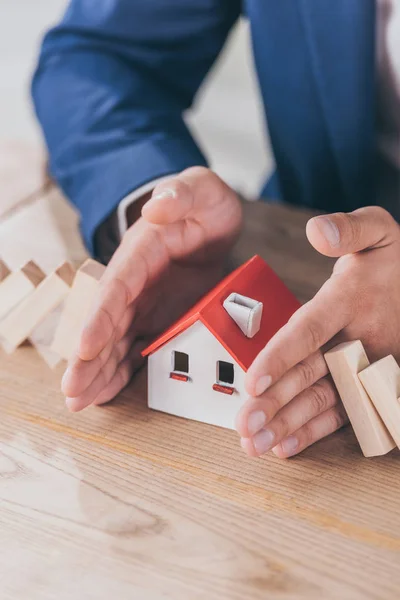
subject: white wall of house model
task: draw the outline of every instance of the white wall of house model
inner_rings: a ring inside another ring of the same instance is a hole
[[[150,408],[166,412],[175,415],[233,429],[235,417],[239,409],[247,397],[244,384],[245,378],[245,372],[201,321],[197,321],[187,329],[171,340],[149,357],[148,370],[148,403]],[[219,379],[218,366],[220,360],[233,365],[234,379],[232,384],[233,390],[232,396],[212,389],[214,384],[230,385]],[[189,358],[188,373],[188,381],[181,381],[170,378],[170,374],[174,371],[174,352],[179,352],[187,354]]]

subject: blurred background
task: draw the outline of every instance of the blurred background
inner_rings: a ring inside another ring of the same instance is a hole
[[[241,20],[233,33],[222,55],[204,84],[192,113],[188,116],[188,120],[202,146],[211,160],[212,167],[230,184],[247,196],[257,196],[263,182],[273,167],[260,101],[257,83],[253,67],[247,23]],[[60,18],[68,0],[1,0],[0,6],[0,135],[2,139],[16,139],[36,142],[40,141],[40,133],[32,113],[29,95],[30,77],[35,65],[41,39],[45,31]]]

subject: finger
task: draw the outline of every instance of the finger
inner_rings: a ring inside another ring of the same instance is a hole
[[[184,171],[180,175],[158,185],[155,189],[151,198],[144,206],[142,210],[142,217],[151,223],[165,225],[186,219],[198,210],[203,210],[214,201],[216,195],[222,196],[229,188],[218,176],[208,169],[203,167],[194,167]]]
[[[93,403],[94,406],[99,406],[111,401],[127,386],[134,373],[135,369],[132,360],[127,357],[121,364],[110,382],[102,392],[98,396]]]
[[[260,431],[250,438],[245,444],[246,450],[250,456],[259,456],[269,451],[283,440],[300,429],[310,421],[319,415],[339,404],[340,399],[336,390],[329,378],[323,378],[309,388],[303,391],[288,404],[282,408],[272,420]]]
[[[276,414],[296,396],[326,375],[328,371],[326,363],[322,353],[318,351],[299,363],[291,369],[263,394],[257,397],[250,397],[242,407],[237,416],[235,424],[236,429],[241,437],[247,438],[253,436],[275,417]]]
[[[307,223],[306,232],[310,243],[322,254],[333,257],[339,257],[347,254],[359,252],[368,249],[384,246],[392,242],[399,231],[399,227],[390,214],[381,207],[374,206],[362,208],[350,213],[337,213],[315,217]]]
[[[66,399],[66,405],[71,412],[79,412],[94,402],[99,395],[108,385],[114,376],[121,362],[124,360],[132,346],[132,334],[126,336],[117,344],[113,348],[107,361],[87,388],[77,396],[68,396]]]
[[[127,333],[131,328],[130,338],[133,342],[134,332],[132,328],[132,322],[134,314],[134,306],[127,310],[118,327],[105,347],[93,360],[87,361],[82,360],[77,354],[70,359],[68,367],[65,372],[62,381],[61,389],[65,396],[70,397],[76,397],[83,393],[93,381],[108,360],[114,348]]]
[[[89,361],[94,359],[103,351],[106,346],[113,338],[117,338],[117,332],[122,330],[127,321],[131,322],[134,317],[134,306],[132,306],[132,300],[127,285],[121,277],[117,276],[101,288],[97,299],[91,311],[91,315],[87,320],[85,325],[82,331],[78,346],[77,355],[82,361]],[[138,279],[141,277],[143,283],[145,275],[137,273]]]
[[[97,406],[104,404],[114,399],[128,384],[134,373],[141,368],[145,361],[145,360],[141,355],[141,350],[144,349],[144,344],[136,350],[132,350],[132,355],[130,352],[126,359],[120,364],[114,376],[110,382],[92,403]]]
[[[299,453],[309,446],[323,438],[333,433],[342,427],[349,421],[342,405],[339,404],[334,407],[314,418],[292,435],[288,437],[272,449],[275,455],[281,458],[287,458]]]
[[[83,330],[78,349],[78,356],[83,360],[92,360],[101,352],[110,340],[126,312],[135,302],[150,279],[155,279],[168,263],[169,259],[167,249],[161,242],[157,230],[149,230],[148,226],[142,222],[138,222],[128,230],[109,264],[101,282],[99,294],[94,306]]]
[[[96,358],[90,361],[84,361],[78,357],[74,357],[70,362],[67,369],[64,374],[61,384],[62,393],[67,397],[76,397],[83,393],[90,385],[109,359],[115,345],[115,337],[113,336],[105,347]]]
[[[337,276],[329,279],[322,287],[313,300],[301,307],[270,341],[258,355],[249,369],[246,378],[246,389],[251,396],[259,396],[268,388],[277,381],[291,368],[318,350],[347,325],[352,319],[354,299],[353,297],[357,290],[353,290],[342,284],[342,280]]]

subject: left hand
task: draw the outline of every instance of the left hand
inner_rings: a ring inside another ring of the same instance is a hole
[[[271,449],[280,458],[292,456],[341,427],[347,422],[346,414],[330,377],[323,355],[324,351],[342,341],[361,339],[372,362],[390,353],[400,358],[400,227],[386,210],[378,207],[366,207],[348,214],[340,213],[312,218],[307,225],[307,235],[311,244],[322,254],[338,258],[331,276],[312,300],[299,309],[258,355],[247,373],[246,388],[250,396],[238,415],[236,426],[242,438],[242,446],[249,455],[258,456]]]

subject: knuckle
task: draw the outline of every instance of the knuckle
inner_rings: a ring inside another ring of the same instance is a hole
[[[115,276],[114,279],[114,285],[115,287],[120,289],[121,290],[124,297],[124,302],[126,306],[128,306],[132,303],[133,299],[131,296],[131,293],[128,285],[123,278],[119,276]]]
[[[329,417],[330,428],[332,432],[342,428],[346,421],[345,415],[343,411],[339,410],[339,408],[336,408],[329,412]]]
[[[315,372],[314,368],[311,363],[307,360],[303,360],[298,363],[297,368],[299,376],[301,383],[304,388],[308,388],[314,383],[315,379]]]
[[[278,379],[281,375],[285,373],[287,369],[287,364],[285,359],[280,353],[276,352],[271,359],[268,370],[264,369],[264,372],[270,372],[274,380]]]
[[[114,330],[114,326],[112,316],[109,311],[105,306],[101,305],[98,310],[99,310],[100,325],[99,329],[100,329],[111,332]]]
[[[282,439],[286,438],[292,431],[289,421],[286,415],[282,414],[277,416],[274,420],[274,429],[276,433],[278,439]]]
[[[311,408],[313,415],[317,415],[325,411],[329,406],[331,404],[329,400],[327,391],[326,386],[320,383],[317,383],[309,389],[310,396],[310,400]]]
[[[310,320],[307,327],[308,331],[308,336],[310,347],[310,353],[321,347],[325,341],[324,338],[322,326],[318,321],[314,320]]]
[[[353,245],[358,246],[360,242],[362,234],[362,230],[360,220],[352,214],[347,214],[349,215],[344,215],[345,220],[345,224],[343,234],[345,242],[355,244]]]
[[[313,432],[309,422],[303,426],[302,431],[301,447],[305,448],[311,445],[314,441]]]
[[[383,241],[390,232],[396,238],[399,234],[399,225],[393,217],[387,210],[379,206],[375,206],[377,207],[372,207],[375,212],[376,210],[374,217],[374,221],[378,221],[382,223],[382,225],[384,232]]]
[[[362,233],[360,220],[356,214],[340,212],[333,215],[335,223],[339,231],[341,244],[345,246],[349,245],[349,244],[353,246],[357,245],[361,238]]]
[[[365,207],[365,211],[366,213],[367,211],[371,218],[375,220],[378,219],[385,222],[389,223],[393,222],[393,218],[389,212],[387,210],[380,206],[374,206],[372,207]]]
[[[269,421],[276,416],[283,406],[283,403],[277,395],[273,395],[268,391],[260,397],[260,405],[262,409],[267,416],[268,421]]]

